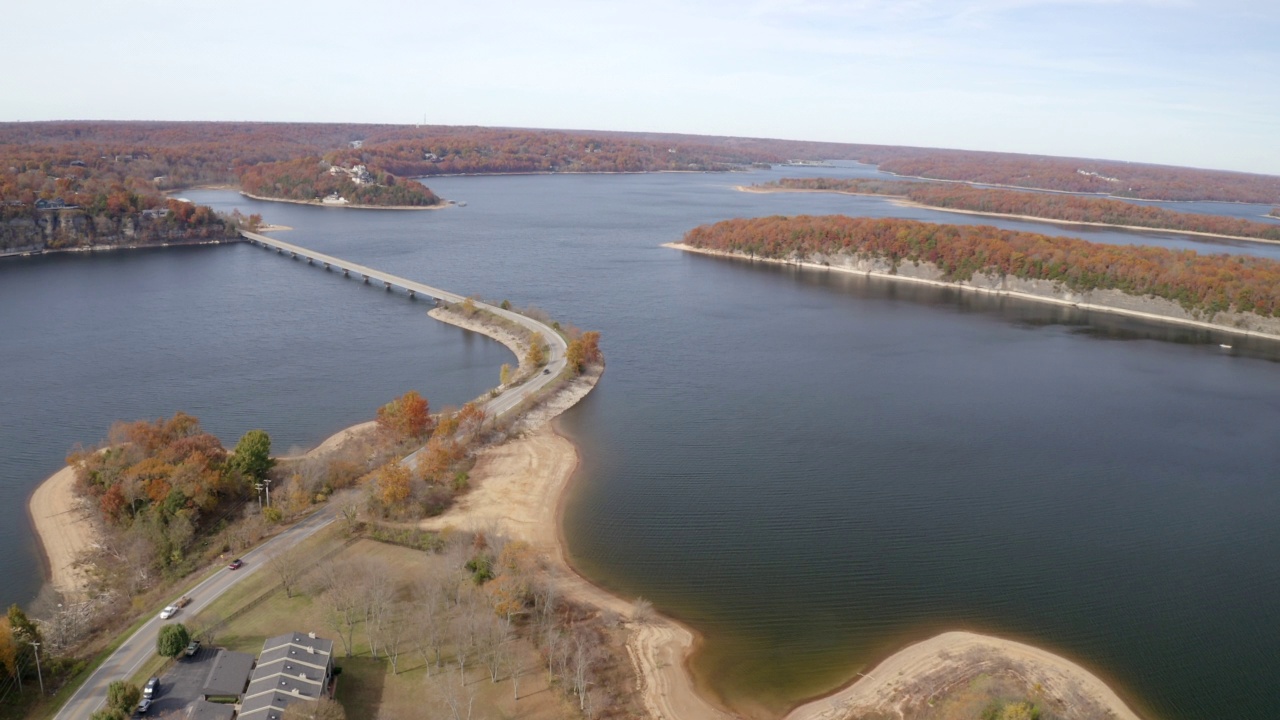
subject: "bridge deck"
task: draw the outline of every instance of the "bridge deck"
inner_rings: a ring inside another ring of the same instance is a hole
[[[524,315],[481,302],[474,302],[477,307],[525,328],[543,339],[549,349],[545,373],[536,373],[517,386],[510,388],[483,404],[487,417],[498,417],[509,413],[555,379],[566,367],[567,343],[561,334],[546,324]],[[242,235],[251,242],[336,268],[382,282],[389,287],[397,287],[451,303],[460,303],[466,299],[461,295],[416,282],[260,234],[242,231]]]
[[[456,294],[358,264],[260,234],[246,231],[242,231],[241,235],[251,242],[283,252],[287,252],[312,261],[326,264],[331,267],[357,274],[369,279],[379,281],[389,286],[397,287],[452,303],[461,303],[466,298]]]

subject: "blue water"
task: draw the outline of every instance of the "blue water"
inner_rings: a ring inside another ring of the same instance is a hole
[[[699,224],[737,216],[834,212],[988,224],[1039,231],[1046,227],[897,207],[888,200],[831,195],[738,193],[732,186],[832,168],[780,168],[755,173],[438,178],[431,189],[468,206],[428,212],[381,213],[252,202],[223,191],[192,191],[188,197],[295,227],[282,238],[452,290],[541,307],[558,319],[601,332],[610,367],[597,390],[562,419],[584,458],[564,520],[574,564],[625,596],[643,595],[704,633],[708,641],[692,667],[715,692],[762,716],[838,683],[903,644],[957,626],[1023,639],[1081,661],[1141,706],[1164,718],[1268,718],[1280,689],[1279,622],[1279,454],[1270,429],[1280,423],[1280,351],[1271,343],[941,289],[693,256],[658,247]],[[194,411],[229,441],[250,426],[265,425],[284,443],[311,444],[413,385],[435,400],[457,402],[492,384],[505,350],[423,319],[422,305],[244,246],[0,264],[0,317],[5,330],[4,489],[18,498],[53,469],[68,446],[101,438],[110,419]],[[1064,226],[1056,231],[1089,239],[1276,256],[1274,246],[1209,242],[1168,233],[1132,234]],[[29,579],[3,594],[21,600],[35,587],[35,561],[15,552],[4,576]],[[269,373],[250,389],[237,386],[258,372]]]

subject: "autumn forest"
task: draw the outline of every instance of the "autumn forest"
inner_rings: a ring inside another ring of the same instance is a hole
[[[902,197],[925,206],[974,212],[1034,217],[1046,219],[1204,233],[1234,237],[1280,241],[1280,225],[1221,216],[1178,212],[1159,207],[1100,197],[982,188],[961,184],[824,178],[788,179],[752,187],[764,190],[813,190]]]
[[[1268,318],[1280,314],[1280,262],[1244,255],[1202,255],[1192,251],[1176,251],[1155,247],[1110,245],[983,226],[936,224],[900,219],[856,218],[837,215],[734,219],[695,228],[687,233],[683,242],[694,247],[775,259],[809,258],[815,255],[847,255],[886,260],[896,267],[902,263],[930,263],[941,269],[948,280],[965,281],[980,273],[1057,282],[1074,291],[1112,289],[1136,296],[1151,296],[1175,301],[1188,310],[1210,314],[1223,311],[1251,312]]]

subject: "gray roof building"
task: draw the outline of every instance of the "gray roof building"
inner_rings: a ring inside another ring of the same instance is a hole
[[[233,698],[237,700],[245,690],[256,659],[250,654],[219,650],[214,663],[206,680],[202,694],[205,700],[216,698]]]
[[[278,720],[283,710],[289,703],[297,701],[315,701],[326,694],[333,668],[332,659],[333,641],[317,637],[313,634],[293,633],[269,638],[265,643],[244,695],[238,717],[247,720]]]
[[[235,709],[233,705],[212,703],[198,699],[191,706],[187,714],[187,720],[232,720],[235,716]]]

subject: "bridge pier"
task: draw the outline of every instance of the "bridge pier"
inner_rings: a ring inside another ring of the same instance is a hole
[[[292,259],[296,260],[298,257],[297,253],[290,251],[291,259]]]
[[[308,265],[312,265],[313,263],[313,262],[312,258],[308,257],[306,257]]]
[[[410,299],[415,299],[415,294],[414,290],[410,289],[408,291],[408,295]]]
[[[348,269],[344,268],[343,270],[343,274],[344,278],[349,278],[350,274]]]
[[[368,275],[363,275],[363,283],[367,285],[370,284],[370,279]]]
[[[282,255],[284,251],[283,250],[283,249],[278,247],[277,246],[276,251],[278,255]]]
[[[330,270],[330,265],[328,262],[324,262],[323,265],[325,270],[328,271]]]
[[[386,291],[390,291],[392,288],[392,283],[388,281],[384,281],[384,283]]]

